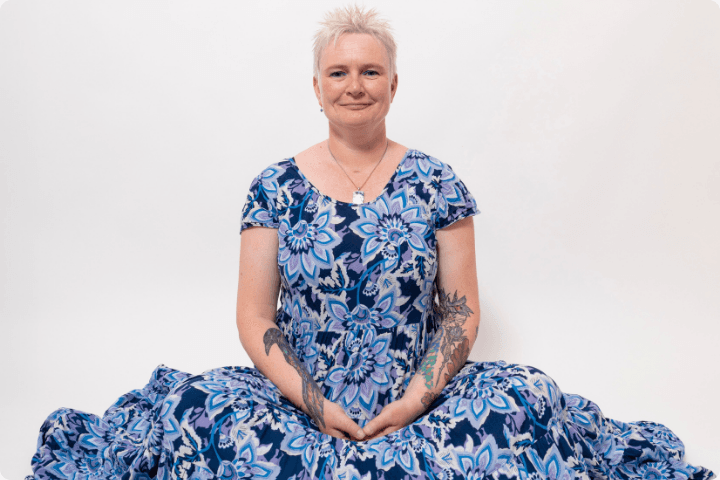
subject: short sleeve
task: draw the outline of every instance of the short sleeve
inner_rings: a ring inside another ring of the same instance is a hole
[[[436,192],[435,202],[434,223],[435,229],[441,229],[450,225],[461,219],[471,216],[479,214],[476,202],[473,196],[469,191],[464,183],[455,173],[449,165],[444,164]]]
[[[278,188],[276,177],[270,167],[254,178],[251,184],[243,210],[241,222],[240,233],[248,227],[257,226],[272,228],[279,228],[279,223],[278,214],[275,202],[277,196]]]

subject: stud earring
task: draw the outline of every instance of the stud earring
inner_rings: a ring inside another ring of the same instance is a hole
[[[323,108],[321,106],[320,111],[321,112],[323,112]]]

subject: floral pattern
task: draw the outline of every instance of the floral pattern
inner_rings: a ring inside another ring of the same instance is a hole
[[[253,367],[223,367],[194,376],[160,365],[144,388],[124,395],[101,417],[69,409],[53,411],[42,426],[33,463],[34,479],[292,479],[386,480],[424,478],[436,480],[461,479],[566,480],[600,478],[627,479],[709,479],[711,471],[684,463],[684,444],[665,426],[649,422],[625,423],[605,418],[597,405],[578,395],[564,394],[550,377],[533,367],[495,362],[466,362],[426,412],[409,425],[386,436],[359,443],[322,434],[311,419],[283,396],[274,384]],[[436,231],[478,212],[475,200],[450,166],[417,150],[408,150],[382,193],[374,201],[355,206],[323,195],[305,178],[292,158],[273,164],[253,179],[244,209],[241,230],[257,226],[277,229],[281,304],[276,317],[278,327],[328,399],[337,403],[362,426],[404,393],[438,325],[433,310],[437,257]]]

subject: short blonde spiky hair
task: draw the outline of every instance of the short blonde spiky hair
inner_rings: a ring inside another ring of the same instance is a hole
[[[380,17],[378,12],[374,9],[364,10],[360,7],[354,6],[341,7],[327,13],[324,20],[320,22],[322,26],[315,34],[313,51],[314,65],[314,77],[319,79],[320,59],[323,51],[332,40],[335,44],[341,35],[349,33],[359,33],[371,35],[385,47],[389,61],[390,73],[389,77],[393,78],[396,72],[396,44],[392,34],[392,30],[388,22]]]

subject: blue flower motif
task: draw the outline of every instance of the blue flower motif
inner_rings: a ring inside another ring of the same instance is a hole
[[[416,175],[421,182],[426,183],[431,181],[432,177],[436,170],[443,170],[444,164],[437,159],[416,150],[410,150],[407,154],[398,172],[397,177],[398,180]]]
[[[164,431],[161,421],[148,421],[147,415],[143,415],[128,423],[126,430],[128,434],[132,437],[134,442],[142,442],[152,455],[159,455]]]
[[[286,169],[276,163],[267,168],[253,180],[250,190],[250,192],[256,192],[254,196],[248,195],[243,214],[243,218],[247,218],[246,223],[261,225],[270,223],[272,224],[278,213],[275,206],[275,201],[279,191],[277,180],[285,171]]]
[[[660,458],[652,458],[656,460],[663,459],[679,460],[683,458],[685,449],[682,441],[670,430],[665,426],[659,423],[643,421],[638,421],[627,425],[627,429],[635,430],[639,432],[642,436],[650,441],[659,450],[665,452]]]
[[[375,453],[376,467],[382,470],[388,470],[394,466],[398,465],[410,475],[418,476],[422,474],[419,467],[418,452],[428,458],[434,458],[434,452],[431,444],[424,438],[415,432],[412,426],[408,426],[394,432],[386,436],[373,440],[369,442],[369,450]]]
[[[364,475],[361,475],[357,469],[353,466],[348,464],[335,471],[336,476],[340,480],[371,480],[372,478],[370,471]]]
[[[615,435],[611,433],[599,434],[592,442],[593,448],[599,454],[611,465],[620,463],[626,450],[625,442],[619,442],[620,439]]]
[[[288,282],[294,282],[301,273],[308,282],[317,284],[320,270],[332,268],[335,261],[333,249],[342,240],[332,227],[332,220],[334,216],[333,204],[329,204],[309,222],[302,219],[291,225],[287,218],[283,218],[280,224],[278,233],[279,243],[278,263],[283,269]]]
[[[576,478],[574,470],[568,467],[569,458],[564,458],[559,451],[557,445],[553,445],[547,451],[544,458],[540,458],[536,450],[532,448],[528,449],[528,455],[541,478],[549,480],[573,480]]]
[[[687,480],[693,478],[708,478],[710,477],[697,475],[700,472],[707,474],[707,471],[701,467],[695,467],[678,460],[674,461],[663,460],[661,461],[626,462],[619,465],[619,469],[625,478],[638,478],[644,480]]]
[[[672,473],[668,463],[664,462],[650,462],[641,465],[635,472],[644,480],[660,480],[673,479],[676,477]]]
[[[449,436],[450,432],[456,427],[458,420],[446,412],[440,409],[434,409],[422,416],[415,422],[427,427],[432,433],[432,437],[438,444],[442,444]]]
[[[402,323],[403,318],[396,310],[396,305],[400,296],[400,291],[394,286],[382,292],[371,309],[363,304],[358,305],[350,311],[344,296],[326,295],[326,309],[329,314],[330,321],[326,328],[330,331],[344,332],[349,329],[357,331],[372,326],[379,328],[389,328],[397,326]]]
[[[503,392],[502,379],[494,374],[498,373],[494,368],[478,374],[470,374],[465,376],[459,389],[464,392],[463,396],[457,400],[453,414],[467,418],[474,428],[480,428],[491,410],[505,414],[515,413],[518,409],[513,399]]]
[[[265,191],[269,198],[275,198],[279,190],[276,180],[285,172],[285,168],[284,168],[278,164],[274,164],[265,169],[257,178],[263,190]]]
[[[590,402],[586,399],[578,395],[565,393],[564,396],[568,413],[574,424],[578,425],[584,429],[594,429],[597,422],[597,417],[590,412],[586,411],[587,407]]]
[[[291,421],[287,423],[287,432],[282,441],[281,450],[291,455],[300,455],[303,467],[307,470],[311,478],[315,478],[315,471],[318,466],[318,458],[323,457],[327,457],[327,461],[326,465],[331,467],[335,465],[336,461],[335,451],[330,444],[335,439],[327,434],[322,433],[316,430],[310,429],[303,425]]]
[[[499,449],[493,435],[486,436],[481,444],[476,450],[473,440],[470,435],[467,435],[465,445],[455,449],[454,453],[455,457],[465,479],[473,479],[482,480],[490,477],[498,470],[507,465],[513,456],[509,449]]]
[[[77,468],[77,474],[65,478],[89,479],[102,479],[108,476],[112,477],[113,468],[111,462],[97,455],[87,454],[75,461],[75,464]]]
[[[203,380],[193,383],[193,387],[207,394],[205,402],[206,410],[209,418],[213,418],[240,397],[248,396],[252,393],[248,391],[247,383],[235,377],[223,376],[211,376],[208,380]]]
[[[231,463],[227,461],[223,461],[218,469],[217,476],[222,479],[232,480],[246,478],[274,479],[280,474],[280,466],[264,461],[265,455],[273,448],[273,444],[260,445],[258,436],[248,435],[245,442],[238,449],[236,457]]]
[[[375,328],[369,328],[361,332],[348,331],[343,352],[338,355],[337,364],[327,373],[326,384],[331,388],[330,399],[334,402],[339,401],[344,408],[348,408],[358,401],[360,405],[367,413],[371,413],[377,402],[377,393],[384,391],[391,383],[387,367],[391,360],[388,351],[391,336],[387,333],[376,336]]]
[[[295,298],[292,304],[291,312],[292,324],[292,334],[295,341],[295,347],[294,349],[297,354],[299,359],[305,363],[311,375],[315,374],[316,361],[319,355],[318,346],[316,342],[316,333],[318,330],[317,322],[313,319],[308,317],[305,310],[301,306],[299,298]]]
[[[449,166],[444,166],[446,167],[428,182],[435,191],[436,212],[439,217],[447,217],[449,209],[449,205],[465,206],[466,202],[465,197],[458,182],[456,181],[457,177]],[[474,199],[472,201],[474,205]]]
[[[171,441],[177,439],[181,434],[181,427],[177,418],[175,415],[175,411],[180,402],[180,396],[172,394],[174,395],[168,395],[162,405],[160,416],[165,434],[165,441]]]
[[[110,426],[100,418],[94,415],[81,414],[86,433],[80,434],[78,444],[88,451],[95,451],[100,456],[105,456],[110,447],[109,441],[109,437],[111,433],[108,428]]]
[[[418,282],[420,285],[420,293],[413,302],[413,306],[419,311],[424,313],[427,312],[431,312],[434,296],[433,284],[435,275],[433,274]]]
[[[434,194],[433,222],[436,226],[438,218],[447,218],[450,210],[451,205],[473,210],[477,209],[475,199],[465,191],[465,187],[455,174],[451,167],[428,155],[415,151],[406,157],[399,172],[398,178],[410,177],[408,181],[413,182],[412,178],[414,174],[423,185],[424,190]]]
[[[421,204],[411,201],[408,192],[403,189],[390,194],[385,193],[373,203],[360,205],[358,209],[359,218],[350,224],[350,228],[359,236],[364,239],[361,248],[362,259],[365,264],[373,259],[378,253],[383,252],[385,256],[383,267],[386,271],[397,264],[399,249],[404,243],[419,252],[428,252],[428,247],[424,238],[429,229],[427,221],[424,217],[424,210]]]

